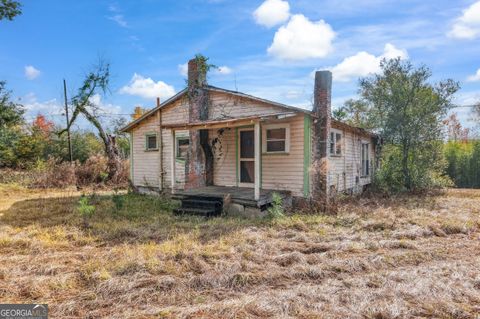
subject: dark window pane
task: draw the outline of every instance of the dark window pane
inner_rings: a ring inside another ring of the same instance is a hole
[[[243,158],[254,158],[254,132],[252,131],[240,131],[240,157]]]
[[[337,133],[336,136],[336,153],[337,155],[341,155],[342,152],[341,151],[342,148],[341,139],[342,138],[341,134]]]
[[[282,140],[286,138],[286,129],[284,128],[279,128],[277,129],[267,129],[267,140],[274,139],[282,139]]]
[[[147,137],[147,148],[150,149],[156,149],[157,147],[157,140],[155,135],[152,135]]]
[[[241,161],[240,164],[240,182],[245,183],[254,183],[254,161]]]
[[[178,142],[177,153],[177,157],[180,158],[186,158],[187,156],[188,149],[189,145],[189,139],[182,138],[184,139],[178,139],[177,144]]]
[[[335,137],[334,133],[330,133],[330,154],[335,154]]]
[[[285,141],[267,141],[267,152],[285,152]]]

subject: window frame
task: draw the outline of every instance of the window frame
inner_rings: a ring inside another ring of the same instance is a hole
[[[361,177],[363,178],[370,177],[370,143],[362,140],[361,145]],[[366,152],[364,152],[364,147],[366,147]],[[364,155],[366,155],[366,159],[365,160]]]
[[[149,133],[145,133],[145,151],[158,151],[159,147],[158,142],[158,133],[156,132],[147,132]],[[151,137],[155,137],[155,148],[150,148],[149,145],[149,138]]]
[[[330,129],[328,139],[328,146],[329,144],[328,151],[330,156],[333,157],[342,157],[343,155],[343,145],[344,135],[343,131],[336,129]],[[340,143],[338,143],[338,135],[340,135]],[[340,152],[337,152],[339,148]],[[332,145],[333,147],[333,153],[332,150]]]
[[[178,135],[180,136],[175,136],[175,159],[181,161],[185,161],[186,159],[186,157],[180,157],[179,154],[179,141],[182,140],[188,140],[189,142],[189,148],[190,146],[190,137],[187,135]]]
[[[275,124],[270,124],[262,125],[262,154],[289,154],[290,150],[290,124],[288,123],[279,123]],[[274,129],[285,129],[285,147],[283,151],[268,151],[267,149],[267,145],[269,141],[284,141],[281,139],[275,139],[267,140],[267,131]]]

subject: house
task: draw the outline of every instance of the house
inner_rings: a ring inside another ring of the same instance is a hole
[[[242,93],[207,85],[205,69],[197,57],[188,62],[188,86],[161,104],[157,100],[157,106],[121,129],[130,134],[131,148],[130,175],[132,184],[139,192],[167,192],[182,200],[183,212],[217,213],[227,206],[242,211],[253,208],[262,210],[269,205],[274,191],[295,201],[314,198],[325,198],[337,192],[358,192],[371,183],[377,142],[377,135],[335,120],[331,118],[331,98],[332,76],[329,71],[318,71],[315,75],[313,111],[290,106]]]

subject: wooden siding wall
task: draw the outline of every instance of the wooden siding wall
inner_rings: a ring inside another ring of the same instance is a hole
[[[288,154],[266,154],[262,152],[262,188],[277,190],[290,190],[294,196],[303,196],[304,174],[304,162],[303,158],[304,152],[304,115],[300,114],[296,116],[283,121],[275,121],[274,123],[290,123],[290,149]],[[261,124],[269,124],[269,121]]]
[[[342,156],[332,156],[329,152],[328,171],[328,183],[329,187],[334,186],[337,192],[341,192],[347,190],[351,190],[355,192],[360,191],[362,186],[366,185],[371,183],[371,177],[373,173],[373,168],[375,156],[374,145],[373,140],[369,137],[364,135],[360,135],[350,131],[339,128],[333,127],[334,129],[342,132]],[[370,176],[366,177],[361,177],[361,143],[369,143]]]
[[[145,151],[145,134],[153,132],[159,133],[158,111],[156,113],[146,119],[138,126],[133,129],[133,182],[135,186],[154,187],[159,187],[160,165],[160,156],[159,151]],[[188,105],[181,99],[162,110],[162,124],[166,124],[185,123],[188,118]],[[163,150],[163,156],[164,188],[171,188],[171,174],[170,170],[171,164],[171,141],[170,130],[162,130]],[[178,188],[183,188],[185,172],[184,165],[181,161],[176,161],[176,179]],[[180,134],[188,134],[188,131],[178,131],[177,136]]]
[[[218,137],[220,141],[214,149],[214,184],[218,186],[236,186],[236,146],[236,128],[224,129],[223,134],[219,135],[217,130],[210,130],[209,135],[211,139]]]
[[[210,92],[211,105],[209,111],[209,119],[216,119],[231,118],[252,116],[260,114],[265,115],[278,113],[281,112],[286,112],[286,110],[282,108],[258,101],[248,99],[219,92]]]
[[[135,186],[158,187],[160,170],[159,165],[159,151],[146,151],[146,141],[145,135],[148,133],[159,133],[158,124],[158,116],[153,115],[143,121],[141,125],[136,127],[133,131],[133,140],[132,144],[133,150],[133,182]]]

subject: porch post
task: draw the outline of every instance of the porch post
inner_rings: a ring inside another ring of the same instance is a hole
[[[175,190],[175,183],[176,179],[175,168],[175,160],[176,162],[175,155],[175,147],[176,141],[175,136],[175,132],[173,129],[169,132],[171,132],[171,193],[174,194]]]
[[[254,127],[254,182],[254,194],[255,200],[259,200],[260,198],[260,154],[260,148],[261,150],[260,143],[261,143],[260,136],[260,122],[256,121]]]

